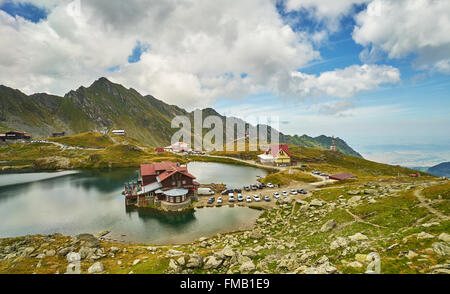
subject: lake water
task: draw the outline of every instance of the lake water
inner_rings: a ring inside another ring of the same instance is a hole
[[[244,185],[257,184],[257,177],[264,177],[269,173],[265,170],[252,167],[210,162],[192,162],[188,164],[188,169],[190,173],[196,176],[198,182],[202,184],[216,183],[217,184],[226,184],[228,188],[243,188]]]
[[[113,169],[76,172],[9,174],[0,174],[0,237],[10,237],[31,234],[44,234],[61,233],[67,235],[73,235],[81,233],[95,233],[102,230],[112,230],[112,237],[129,241],[156,244],[182,243],[192,241],[202,236],[212,235],[216,233],[250,228],[261,212],[244,207],[233,207],[203,208],[191,213],[180,215],[167,215],[148,210],[126,209],[122,195],[123,183],[135,179],[137,175],[136,169]],[[254,182],[257,173],[252,167],[237,166],[215,163],[191,163],[188,170],[197,177],[200,183],[223,182],[232,186],[240,186]],[[259,175],[263,176],[265,172],[261,170]],[[240,178],[235,177],[240,172]]]

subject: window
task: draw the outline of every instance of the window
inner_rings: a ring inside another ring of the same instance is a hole
[[[183,180],[182,183],[183,185],[186,184],[186,180]]]

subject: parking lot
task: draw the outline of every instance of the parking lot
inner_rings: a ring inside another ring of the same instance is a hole
[[[230,205],[231,206],[251,206],[265,208],[269,208],[274,207],[277,199],[274,197],[274,193],[278,192],[280,195],[279,201],[285,199],[286,197],[282,195],[283,190],[287,192],[289,198],[295,200],[300,199],[304,199],[311,196],[311,191],[316,188],[314,185],[306,183],[296,182],[290,183],[292,184],[281,186],[279,189],[276,185],[274,188],[266,188],[248,191],[245,191],[243,188],[241,193],[244,199],[241,203],[237,201],[237,197],[238,193],[234,192],[234,202],[229,202],[229,196],[216,193],[215,195],[199,196],[199,201],[194,204],[195,207],[209,207]],[[296,191],[299,189],[304,189],[308,194],[301,194],[297,193],[295,196],[290,193],[291,189],[295,189]],[[216,198],[214,202],[208,205],[208,200],[212,197]],[[257,202],[254,199],[254,195],[259,196],[261,200]],[[270,201],[263,200],[263,196],[269,196]],[[246,200],[247,196],[250,196],[252,201],[248,203]],[[222,196],[222,203],[218,203],[218,198]]]

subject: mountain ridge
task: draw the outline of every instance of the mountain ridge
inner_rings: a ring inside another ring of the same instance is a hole
[[[46,137],[57,131],[64,131],[69,135],[90,131],[102,131],[113,128],[126,129],[128,135],[138,140],[154,146],[170,144],[170,138],[177,130],[171,128],[171,119],[177,115],[186,115],[193,121],[194,111],[190,112],[175,105],[171,105],[151,95],[143,95],[134,89],[110,81],[104,76],[95,81],[88,87],[80,86],[75,90],[71,90],[63,96],[52,95],[45,93],[38,93],[27,95],[18,90],[0,84],[0,104],[3,108],[0,112],[0,131],[13,129],[25,131],[36,137]],[[286,135],[277,131],[280,137],[280,142],[302,146],[329,149],[332,138],[324,135],[312,137],[306,135],[298,136]],[[359,153],[354,150],[342,139],[336,137],[335,142],[337,149],[345,154],[362,157]],[[210,115],[217,115],[224,121],[228,118],[222,115],[212,108],[201,109],[204,118]],[[253,126],[244,121],[248,128],[259,128],[261,125]],[[270,126],[267,131],[270,133]]]

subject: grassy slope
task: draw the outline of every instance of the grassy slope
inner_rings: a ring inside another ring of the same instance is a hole
[[[62,137],[58,138],[48,138],[47,140],[67,145],[74,146],[84,147],[97,148],[104,148],[113,145],[114,143],[110,137],[102,135],[98,133],[92,132],[83,133],[71,136]]]

